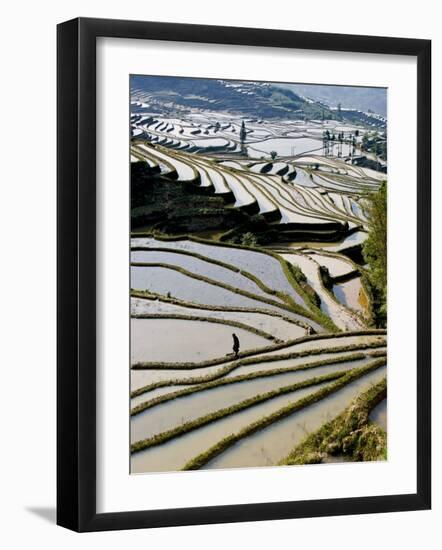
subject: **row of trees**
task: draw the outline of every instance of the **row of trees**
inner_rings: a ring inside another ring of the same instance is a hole
[[[379,135],[377,131],[370,133],[366,132],[362,138],[361,149],[364,151],[370,152],[378,157],[383,160],[387,160],[387,135]]]
[[[346,137],[344,132],[340,132],[336,135],[334,132],[332,135],[328,129],[323,132],[323,143],[324,151],[325,155],[332,154],[335,144],[339,145],[338,146],[338,152],[337,156],[341,158],[342,154],[343,144],[345,143],[349,145],[349,156],[355,155],[357,142],[356,139],[359,135],[359,130],[355,130],[354,134],[350,133]]]

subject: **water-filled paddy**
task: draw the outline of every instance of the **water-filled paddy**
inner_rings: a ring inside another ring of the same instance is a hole
[[[341,333],[332,338],[311,339],[306,341],[285,346],[281,349],[267,352],[266,355],[271,356],[277,354],[302,351],[316,349],[326,350],[332,347],[358,346],[366,344],[377,343],[381,345],[385,345],[386,337],[382,334],[356,335],[345,335],[345,333]]]
[[[131,363],[144,362],[198,362],[232,353],[232,332],[238,335],[242,350],[252,349],[262,347],[271,344],[269,340],[243,329],[222,324],[214,324],[203,321],[191,321],[179,319],[131,319]]]
[[[183,397],[163,403],[136,415],[131,418],[131,441],[134,442],[168,430],[187,422],[216,411],[239,403],[244,400],[261,394],[323,375],[349,370],[359,365],[361,362],[347,362],[334,365],[319,367],[296,372],[289,372],[262,378],[258,378],[248,381],[238,382],[205,390]],[[145,400],[150,399],[149,395]]]
[[[354,231],[339,241],[332,241],[328,242],[324,241],[302,241],[290,243],[287,244],[288,248],[300,249],[301,248],[322,249],[331,252],[340,252],[349,248],[362,244],[366,239],[368,234],[364,231],[358,231]],[[270,243],[270,246],[280,247],[282,243]]]
[[[190,272],[216,280],[227,285],[247,291],[254,294],[270,297],[267,293],[262,290],[255,282],[239,273],[225,267],[205,261],[196,257],[172,252],[151,250],[145,250],[141,251],[133,251],[131,254],[131,263],[158,263],[181,267]]]
[[[350,337],[322,340],[301,343],[289,346],[279,350],[262,353],[258,352],[252,356],[256,358],[264,356],[271,357],[278,355],[313,349],[322,351],[308,356],[291,359],[248,364],[233,370],[227,377],[259,371],[282,367],[297,366],[324,360],[333,359],[337,361],[351,354],[359,352],[356,350],[333,352],[326,351],[332,347],[344,347],[348,345],[361,345],[371,342],[376,342],[381,345],[375,349],[385,353],[385,338],[376,336],[370,337]],[[235,362],[226,357],[226,361],[218,365],[203,368],[135,370],[131,370],[131,389],[135,390],[158,381],[178,380],[183,381],[192,377],[217,376],[222,368],[231,366]],[[368,348],[364,352],[369,357],[371,352]],[[361,364],[366,361],[361,360]]]
[[[276,151],[278,156],[291,156],[303,154],[304,152],[317,151],[322,149],[322,140],[318,140],[309,138],[272,138],[251,144],[248,148],[248,155],[252,158],[259,158],[264,154],[269,155],[271,151]]]
[[[310,254],[310,257],[318,263],[328,269],[331,277],[336,277],[344,275],[354,271],[355,268],[353,264],[341,257],[341,258],[320,254],[314,253],[316,254]]]
[[[326,422],[331,420],[343,412],[353,399],[362,392],[367,390],[371,385],[377,383],[385,376],[386,368],[380,368],[351,383],[342,389],[320,401],[238,442],[219,456],[208,463],[205,467],[209,469],[275,465],[281,460],[310,433],[318,429]]]
[[[219,371],[220,367],[219,365],[215,366],[195,369],[161,369],[131,370],[131,390],[133,391],[150,384],[162,381],[179,380],[187,379],[194,376],[200,376],[213,375]],[[230,364],[232,362],[227,360],[226,364]]]
[[[131,267],[131,289],[141,291],[131,298],[132,362],[146,362],[145,369],[130,369],[132,391],[163,382],[168,386],[151,389],[131,399],[132,409],[152,399],[190,388],[194,389],[206,380],[224,381],[277,369],[282,373],[204,390],[160,404],[131,417],[132,441],[143,439],[266,392],[316,376],[365,365],[387,349],[385,335],[346,336],[345,331],[364,329],[368,323],[361,305],[368,306],[355,265],[345,255],[359,261],[359,248],[354,255],[345,250],[362,245],[368,234],[367,193],[377,190],[385,175],[352,164],[348,143],[323,145],[323,131],[353,133],[358,126],[347,120],[267,120],[238,114],[200,109],[181,115],[150,113],[151,94],[140,92],[133,103],[132,136],[140,136],[134,141],[131,160],[145,157],[148,164],[179,185],[186,179],[203,188],[198,194],[212,196],[212,204],[244,210],[236,216],[241,220],[245,213],[256,213],[256,222],[269,224],[269,231],[255,236],[261,244],[269,237],[277,242],[270,249],[302,270],[307,286],[299,270],[290,270],[273,255],[240,247],[240,243],[255,242],[230,226],[231,222],[212,228],[195,219],[196,231],[182,229],[195,237],[230,242],[233,246],[197,242],[189,238],[177,241],[140,237],[132,239],[131,246],[154,247],[168,250],[131,251],[131,263],[162,264],[168,267]],[[276,465],[305,435],[339,413],[372,381],[377,381],[385,369],[379,369],[328,398],[241,441],[208,464],[208,468]],[[257,405],[158,446],[132,455],[132,472],[179,470],[186,462],[227,436],[319,389],[313,386]],[[311,332],[322,333],[333,330],[313,303],[343,331],[330,338],[290,342]],[[254,350],[239,367],[232,353],[232,333],[239,335],[241,351]],[[386,422],[386,400],[373,410],[370,419],[381,424]],[[162,232],[163,223],[141,221],[137,231]],[[228,82],[235,95],[247,97],[249,84]],[[307,309],[317,322],[285,308],[293,307],[293,301]],[[375,349],[336,351],[331,349],[377,343]],[[335,284],[330,290],[326,273],[321,279],[318,266],[326,267]],[[295,368],[322,362],[332,360],[331,364],[290,372]],[[304,357],[270,360],[298,352],[309,353]],[[208,367],[194,368],[204,361],[215,360],[218,364]],[[248,131],[239,143],[243,118]],[[197,89],[187,99],[203,100]],[[233,267],[218,265],[204,259],[221,261]],[[177,253],[181,251],[200,254],[203,258]],[[359,352],[360,359],[348,361],[349,356]],[[302,286],[292,282],[292,274]],[[260,281],[248,278],[246,271]],[[248,156],[241,152],[245,144]]]
[[[250,272],[271,288],[277,289],[288,294],[300,304],[304,304],[304,300],[299,295],[287,279],[280,262],[275,258],[270,255],[243,249],[224,246],[215,246],[188,240],[166,241],[156,240],[152,238],[146,238],[136,237],[131,239],[131,247],[143,246],[147,246],[186,250],[198,253],[206,257],[222,261],[236,266]]]
[[[225,376],[228,378],[258,372],[263,372],[276,369],[289,369],[296,367],[313,364],[324,360],[331,361],[335,361],[331,370],[344,370],[349,365],[353,367],[362,365],[373,360],[373,358],[368,356],[362,359],[350,361],[346,361],[345,358],[356,353],[357,351],[342,351],[338,353],[323,353],[315,355],[301,357],[290,359],[283,359],[276,361],[271,361],[254,364],[248,364],[238,368]],[[314,367],[309,371],[311,375],[315,375],[319,367]]]
[[[294,184],[298,184],[305,187],[315,187],[315,184],[310,176],[311,175],[304,170],[297,166],[296,167],[296,174],[295,178],[291,180]]]
[[[276,398],[245,410],[241,412],[214,422],[206,426],[190,432],[158,446],[135,453],[131,455],[131,473],[137,473],[159,471],[176,471],[182,469],[187,462],[198,454],[206,450],[226,436],[243,428],[262,417],[275,411],[296,399],[303,398],[311,392],[311,388],[306,388]],[[316,386],[317,390],[326,385],[325,384]]]
[[[131,298],[131,309],[132,315],[157,314],[185,315],[193,317],[201,316],[210,318],[243,323],[247,325],[266,332],[281,340],[288,340],[297,338],[302,336],[307,332],[305,328],[276,315],[246,311],[215,310],[186,307],[172,303],[155,300]]]
[[[361,313],[364,313],[365,309],[363,305],[364,299],[363,290],[360,277],[355,277],[347,281],[333,285],[333,292],[339,301],[346,306]]]
[[[306,276],[309,283],[321,299],[321,310],[332,319],[336,326],[343,330],[357,330],[363,328],[363,323],[354,315],[332,298],[332,297],[325,289],[320,277],[319,271],[319,264],[312,258],[305,255],[292,254],[282,254],[283,258],[300,267]]]
[[[276,305],[268,304],[233,291],[192,277],[175,270],[161,267],[146,267],[132,266],[131,271],[131,288],[138,290],[142,290],[176,299],[203,305],[228,306],[251,308],[259,308],[280,311],[280,308]]]

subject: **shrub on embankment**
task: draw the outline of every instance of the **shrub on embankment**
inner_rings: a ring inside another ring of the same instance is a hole
[[[343,460],[356,461],[386,460],[387,450],[387,435],[381,427],[369,421],[369,414],[377,404],[386,398],[387,392],[386,378],[358,397],[344,412],[335,419],[327,423],[314,433],[310,435],[285,458],[279,463],[284,465],[301,464],[310,464],[323,462],[329,456],[341,455]]]

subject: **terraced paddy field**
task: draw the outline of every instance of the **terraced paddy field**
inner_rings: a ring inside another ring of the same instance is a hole
[[[386,456],[386,420],[387,330],[374,314],[378,298],[369,285],[370,268],[364,256],[364,245],[371,231],[371,199],[387,178],[382,165],[361,160],[368,115],[359,122],[334,118],[290,120],[240,114],[232,110],[216,110],[218,98],[202,107],[181,109],[155,94],[137,87],[131,102],[132,231],[130,242],[131,346],[130,447],[131,473],[272,466],[350,460],[383,460]],[[377,454],[346,452],[338,439],[325,443],[324,433],[344,433],[344,419],[356,406],[365,409],[364,423],[357,430],[375,429],[380,441]],[[232,102],[253,92],[249,85],[236,86],[224,83]]]

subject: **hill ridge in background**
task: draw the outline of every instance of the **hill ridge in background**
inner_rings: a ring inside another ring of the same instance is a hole
[[[336,110],[319,101],[303,97],[288,87],[290,85],[255,82],[176,77],[170,76],[155,76],[131,75],[131,92],[132,100],[137,100],[137,94],[149,93],[150,108],[155,108],[159,114],[184,113],[197,110],[230,112],[248,117],[268,119],[319,119],[323,118],[330,119],[341,118],[355,120],[355,112],[348,116],[345,112],[338,114]],[[365,114],[361,113],[356,118],[364,118]]]
[[[387,114],[387,96],[385,88],[364,87],[350,86],[327,85],[307,84],[283,84],[289,89],[300,95],[325,104],[332,108],[336,108],[340,102],[343,108],[354,109],[365,111],[371,111],[385,117]]]

